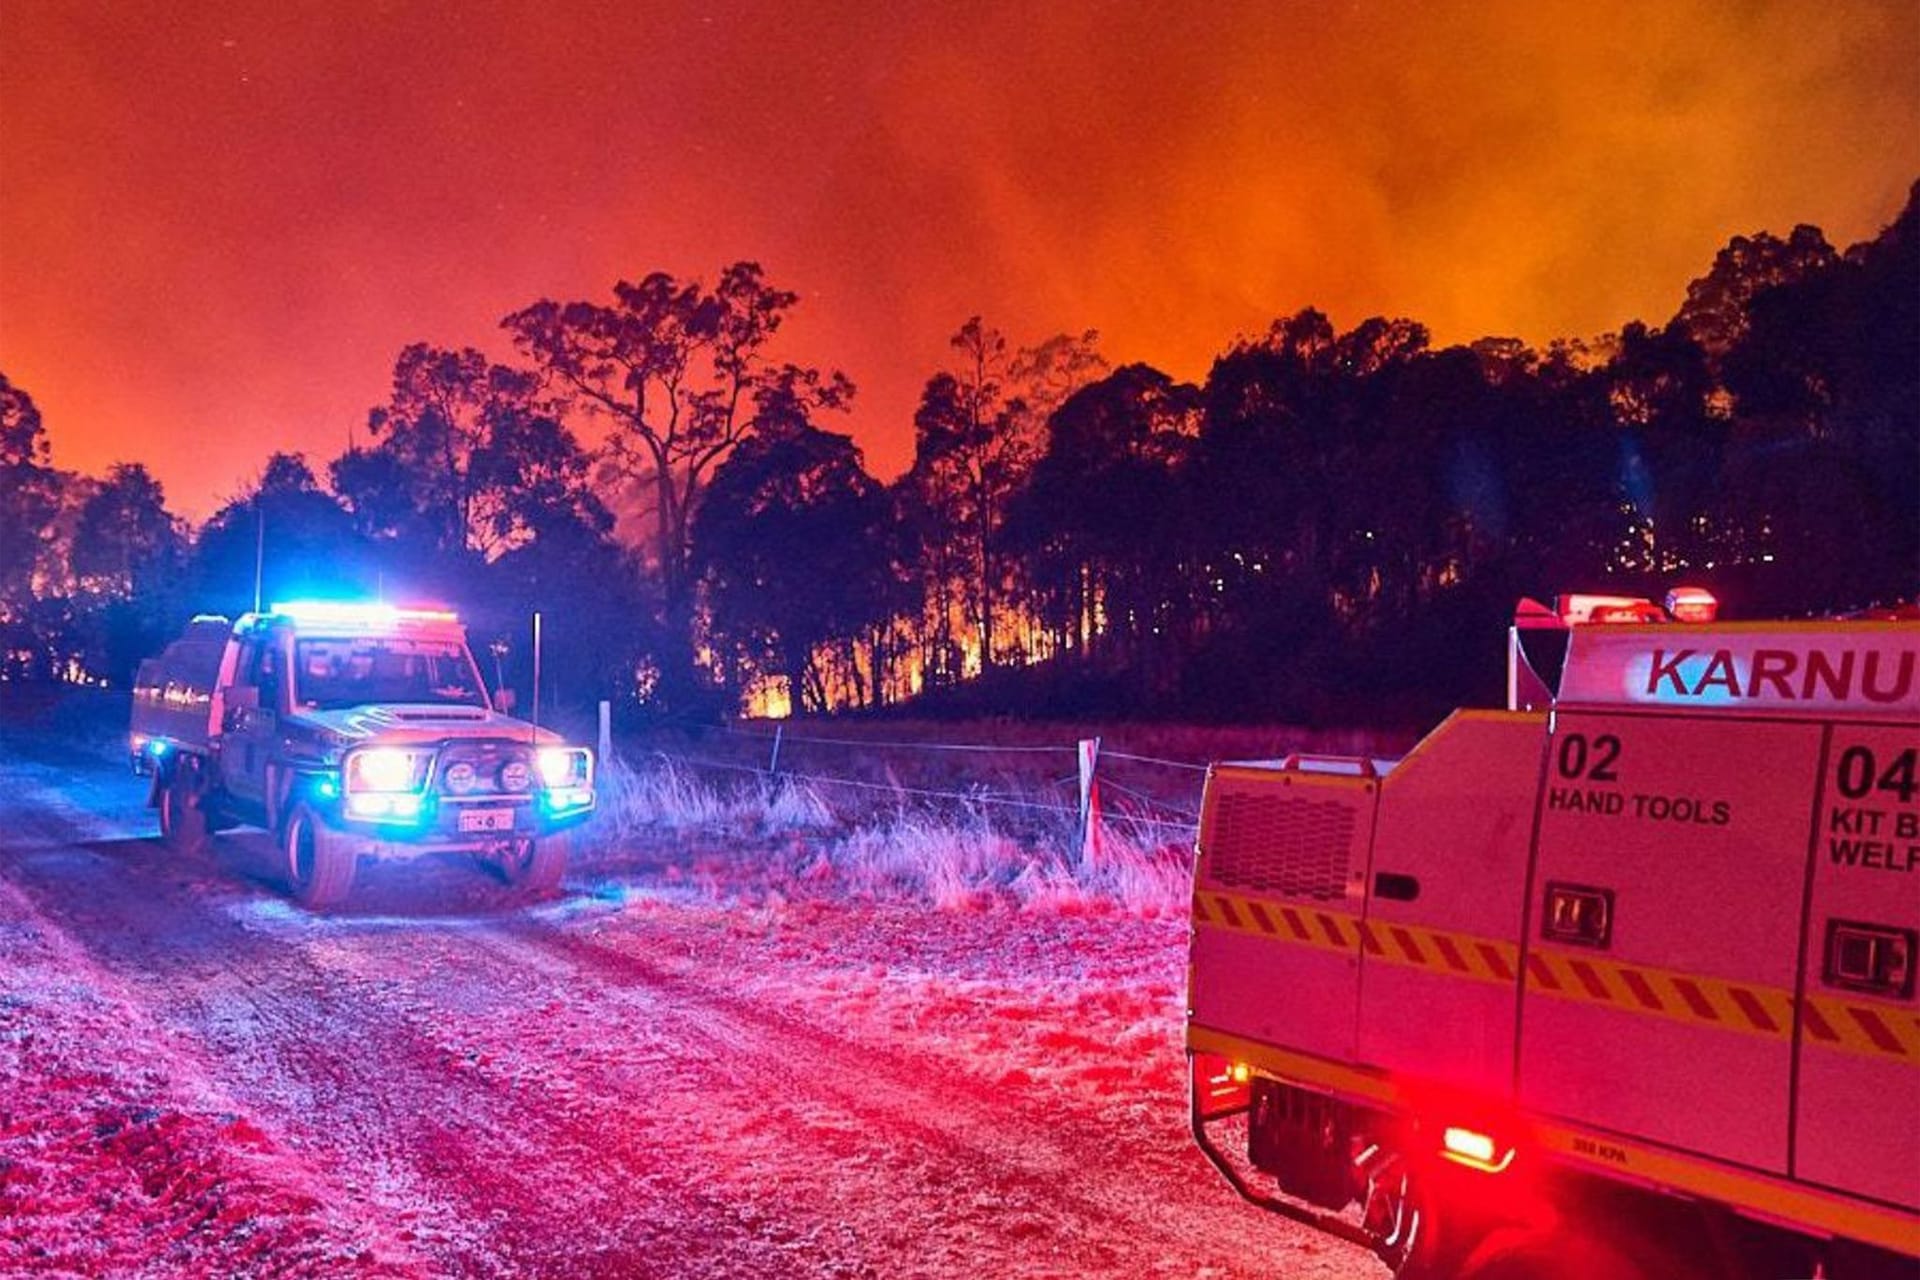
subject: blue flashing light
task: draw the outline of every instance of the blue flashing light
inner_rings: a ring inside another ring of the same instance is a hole
[[[273,603],[270,611],[273,615],[287,618],[297,623],[378,628],[391,627],[403,622],[432,622],[453,623],[458,621],[457,614],[449,610],[426,608],[404,608],[380,602],[362,602],[298,600]]]
[[[326,800],[331,800],[337,798],[339,794],[339,784],[332,776],[322,776],[315,779],[312,785],[313,794],[317,797]]]
[[[564,816],[590,809],[595,801],[594,793],[589,787],[549,789],[540,794],[539,801],[542,808],[551,816]]]
[[[169,749],[169,745],[165,740],[154,739],[147,742],[147,748],[150,754],[156,758],[165,756]]]

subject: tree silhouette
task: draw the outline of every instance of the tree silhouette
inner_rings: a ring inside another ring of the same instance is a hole
[[[713,289],[657,271],[636,283],[616,283],[614,304],[540,301],[503,320],[518,347],[576,408],[599,415],[611,425],[606,447],[616,470],[651,490],[667,649],[661,655],[663,693],[668,701],[690,697],[694,686],[694,607],[689,535],[692,517],[713,469],[752,431],[754,393],[775,375],[765,351],[798,296],[769,285],[757,263],[742,261],[726,267]],[[816,381],[825,394],[850,395],[851,385],[838,373]]]
[[[186,607],[182,576],[188,543],[179,521],[166,510],[162,488],[141,464],[118,464],[80,508],[69,556],[82,602],[83,636],[91,670],[117,681],[128,680],[141,658],[163,647]]]
[[[424,535],[439,552],[493,558],[559,522],[579,522],[603,531],[611,519],[590,486],[591,459],[542,398],[535,375],[492,363],[476,349],[448,350],[417,342],[404,349],[396,363],[389,402],[368,415],[373,447],[351,450],[332,464],[332,483],[370,537],[412,542]]]
[[[53,663],[46,633],[45,605],[36,591],[36,577],[53,539],[53,523],[60,510],[59,477],[47,464],[48,446],[40,413],[30,394],[0,373],[0,675],[45,675]]]
[[[1034,347],[1013,352],[1004,334],[974,315],[950,338],[954,363],[927,380],[915,418],[915,457],[911,468],[898,484],[896,498],[916,551],[913,557],[923,588],[928,629],[924,666],[934,682],[948,682],[966,675],[965,648],[974,648],[980,672],[992,669],[1005,647],[1000,626],[1013,576],[997,545],[1009,502],[1024,483],[1038,453],[1046,416],[1065,398],[1107,367],[1096,350],[1097,332],[1056,336]]]
[[[1071,395],[1050,418],[1046,448],[1008,514],[1008,544],[1022,559],[1033,605],[1053,633],[1055,652],[1075,655],[1094,670],[1136,669],[1142,698],[1166,694],[1177,681],[1177,662],[1166,662],[1190,637],[1197,610],[1191,586],[1198,548],[1189,514],[1197,505],[1185,487],[1199,421],[1200,392],[1145,365],[1129,365]]]
[[[866,705],[885,675],[877,670],[873,634],[885,624],[891,570],[882,533],[890,509],[881,486],[866,472],[851,438],[814,427],[808,402],[781,387],[761,398],[758,429],[716,471],[709,494],[694,522],[694,549],[703,572],[712,635],[737,672],[762,673],[785,681],[795,710],[828,711],[839,705]]]
[[[1675,322],[1711,357],[1717,359],[1726,355],[1747,333],[1750,307],[1760,292],[1831,269],[1839,258],[1819,228],[1803,224],[1796,226],[1785,241],[1763,231],[1751,237],[1736,236],[1717,255],[1709,273],[1691,282]]]
[[[199,533],[191,563],[195,608],[234,616],[253,607],[258,563],[261,605],[296,597],[348,598],[379,593],[384,579],[398,585],[403,576],[390,562],[377,559],[339,500],[321,490],[303,454],[279,452],[270,456],[249,492],[221,506]]]

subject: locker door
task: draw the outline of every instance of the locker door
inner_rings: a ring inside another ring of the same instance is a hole
[[[1818,725],[1670,715],[1561,711],[1552,733],[1532,886],[1521,1012],[1520,1095],[1528,1107],[1769,1171],[1787,1172],[1795,989],[1813,793],[1823,729]]]
[[[1796,1101],[1794,1176],[1847,1191],[1920,1209],[1920,1012],[1915,977],[1920,937],[1920,727],[1836,725],[1828,746],[1814,846]]]
[[[1546,730],[1545,714],[1463,711],[1448,720],[1384,778],[1377,819],[1366,917],[1368,942],[1362,968],[1359,1049],[1361,1061],[1423,1080],[1505,1099],[1512,1089],[1515,1041],[1517,955],[1532,830]]]
[[[1192,1015],[1194,1024],[1274,1045],[1345,1061],[1354,1051],[1360,958],[1359,918],[1379,783],[1372,778],[1350,773],[1221,765],[1210,776],[1200,838],[1194,908]]]

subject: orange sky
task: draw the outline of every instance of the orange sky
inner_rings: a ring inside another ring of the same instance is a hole
[[[118,459],[148,462],[179,510],[198,518],[244,487],[272,447],[332,458],[380,397],[395,354],[413,340],[507,352],[496,321],[536,297],[607,297],[612,281],[658,269],[711,277],[724,261],[752,256],[804,300],[786,335],[786,356],[844,367],[863,389],[852,426],[882,475],[906,464],[916,392],[960,320],[979,311],[1020,340],[1097,326],[1114,361],[1142,359],[1196,379],[1230,338],[1311,302],[1345,326],[1374,311],[1423,319],[1442,342],[1506,332],[1537,341],[1666,318],[1730,234],[1816,222],[1840,245],[1869,236],[1894,215],[1920,169],[1920,8],[1908,3],[1651,0],[1622,3],[983,3],[375,3],[370,0],[183,5],[12,0],[0,12],[0,369],[41,404],[59,465],[97,472]]]

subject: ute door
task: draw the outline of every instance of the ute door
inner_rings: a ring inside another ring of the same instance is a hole
[[[1916,966],[1920,966],[1920,727],[1837,725],[1829,738],[1815,834],[1800,1040],[1793,1174],[1797,1177],[1851,1193],[1920,1209],[1920,993],[1916,993]]]
[[[1382,784],[1372,855],[1359,1019],[1359,1059],[1404,1076],[1505,1099],[1511,1093],[1514,1064],[1518,946],[1541,758],[1547,735],[1545,713],[1465,711],[1452,716],[1388,773]]]
[[[1236,1037],[1343,1061],[1351,1060],[1355,1046],[1363,894],[1379,784],[1370,761],[1307,761],[1291,758],[1277,766],[1219,765],[1209,775],[1199,843],[1193,912],[1191,1019],[1195,1025]]]
[[[243,643],[236,668],[235,684],[225,700],[223,739],[221,749],[222,772],[227,789],[243,799],[266,806],[266,775],[279,734],[283,707],[285,653],[277,635],[261,629]]]
[[[1561,710],[1549,742],[1524,964],[1519,1083],[1521,1101],[1528,1109],[1769,1171],[1786,1172],[1794,1006],[1810,821],[1823,729],[1817,724],[1742,719],[1730,716]]]

